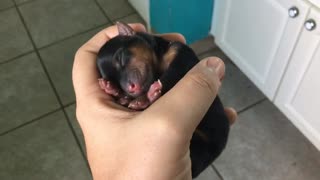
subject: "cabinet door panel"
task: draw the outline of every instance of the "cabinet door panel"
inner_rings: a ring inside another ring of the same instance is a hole
[[[275,103],[310,140],[320,149],[320,119],[319,115],[320,101],[320,39],[320,30],[319,25],[320,13],[315,10],[312,10],[308,19],[311,18],[317,20],[318,27],[312,31],[303,30],[296,47],[287,70],[283,79],[276,98]]]
[[[222,40],[225,44],[236,56],[240,58],[244,65],[251,69],[255,76],[262,82],[266,77],[276,51],[278,45],[286,24],[287,15],[284,12],[279,4],[275,4],[265,1],[248,0],[246,1],[236,1],[230,4],[230,17],[237,17],[237,18],[230,18],[228,22],[228,27],[224,29],[226,30]],[[245,6],[248,10],[238,9],[240,5]],[[245,20],[240,22],[238,18]],[[255,11],[261,12],[257,15]],[[269,18],[273,19],[271,22]],[[245,37],[247,35],[250,37]]]
[[[308,6],[303,1],[295,0],[243,0],[239,1],[225,0],[216,0],[215,10],[216,10],[214,22],[214,33],[216,38],[216,42],[234,62],[271,100],[273,98],[297,38],[300,32],[308,10]],[[299,15],[295,18],[288,17],[288,9],[293,6],[299,7]]]

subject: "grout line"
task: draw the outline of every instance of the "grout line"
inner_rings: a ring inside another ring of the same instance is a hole
[[[13,2],[17,5],[15,6],[19,6],[31,3],[36,1],[38,0],[27,0],[29,1],[18,3],[20,4],[16,4],[16,2]],[[13,1],[14,1],[15,0],[13,0]]]
[[[33,119],[29,121],[19,125],[13,128],[6,131],[0,133],[0,137],[1,136],[5,135],[11,132],[21,128],[27,126],[27,125],[39,120],[40,120],[45,117],[54,113],[59,112],[57,111],[61,110],[61,108],[56,109],[54,110],[39,116],[39,117]]]
[[[137,14],[139,15],[135,9],[134,12],[128,14],[117,18],[112,20],[105,12],[101,5],[100,4],[97,0],[94,0],[94,1],[99,8],[105,16],[106,17],[108,21],[110,21],[111,24],[116,24],[114,23],[123,18],[125,18],[132,15]],[[130,3],[128,4],[134,9],[131,5]]]
[[[37,50],[41,50],[45,48],[49,47],[64,41],[80,35],[84,34],[88,32],[99,28],[102,27],[113,24],[115,23],[112,21],[109,22],[105,23],[102,24],[89,29],[72,35],[66,37],[53,42],[43,46],[36,48]],[[0,65],[4,63],[7,63],[7,61],[10,61],[22,56],[26,55],[36,50],[31,50],[33,51],[28,51],[28,52],[13,58],[10,58],[10,59],[3,62],[0,62]],[[118,19],[115,20],[119,20],[119,19],[127,17],[136,13],[132,13],[132,14],[127,15]]]
[[[54,91],[55,95],[56,95],[60,105],[60,107],[62,107],[61,105],[61,101],[59,97],[56,89],[53,85],[53,82],[49,75],[47,68],[46,68],[44,63],[43,62],[39,52],[36,47],[35,43],[28,28],[27,27],[25,20],[24,20],[20,10],[19,9],[15,4],[15,6],[16,8],[19,16],[26,30],[27,34],[30,39],[32,45],[35,50],[35,52],[40,61],[42,67],[45,73],[46,74],[50,84],[52,87]]]
[[[84,151],[84,149],[82,149],[80,141],[76,134],[74,127],[73,127],[70,119],[69,116],[68,116],[66,111],[65,108],[62,108],[62,110],[66,119],[70,129],[75,139],[77,146],[78,144],[78,148],[79,148],[83,158],[87,167],[91,174],[91,169],[87,159],[86,154]]]
[[[213,164],[211,164],[211,166],[215,172],[221,180],[224,180],[223,176],[221,174]]]
[[[1,65],[8,63],[12,61],[20,58],[26,55],[28,55],[35,52],[36,51],[32,50],[27,52],[26,52],[12,58],[10,58],[2,62],[0,62],[0,66]]]
[[[64,115],[67,121],[69,127],[74,137],[79,149],[80,149],[81,153],[86,165],[90,171],[90,167],[87,160],[84,152],[81,147],[80,142],[80,141],[77,137],[74,128],[73,128],[69,118],[67,115],[66,111],[63,107],[63,105],[61,99],[58,94],[57,89],[56,89],[52,80],[49,75],[48,71],[41,57],[39,52],[36,47],[36,45],[33,39],[24,19],[20,10],[17,6],[15,2],[15,7],[21,20],[23,24],[26,29],[26,31],[34,48],[37,56],[44,71],[51,86],[54,92]]]
[[[136,8],[128,1],[128,5],[134,10],[133,12],[126,15],[122,17],[114,19],[115,22],[120,19],[123,18],[136,14],[142,19],[143,19],[144,22],[144,20],[138,12]],[[145,23],[147,24],[146,21]],[[147,30],[147,27],[146,28]]]
[[[102,7],[97,0],[94,0],[95,3],[103,14],[110,23],[113,24],[113,22],[108,16]]]
[[[8,11],[6,10],[12,9],[16,6],[13,5],[8,7],[7,7],[3,9],[0,9],[0,13],[2,13],[4,11]]]
[[[198,54],[197,55],[198,57],[210,52],[214,52],[218,50],[219,48],[217,46],[211,49],[209,49],[205,51]]]
[[[113,24],[113,23],[111,20],[110,22],[104,23],[100,25],[98,25],[92,28],[74,34],[58,40],[50,43],[46,45],[40,47],[36,47],[35,45],[35,49],[31,50],[19,55],[8,59],[2,62],[0,62],[0,65],[4,64],[21,57],[32,53],[36,51],[37,50],[41,50],[45,48],[49,47],[64,41],[72,38],[86,33],[93,30],[97,29],[101,27],[107,26]],[[15,6],[13,6],[9,8],[15,8]],[[23,4],[29,3],[29,1],[24,3]],[[33,0],[31,2],[35,1],[37,0]],[[25,25],[26,28],[27,30],[27,28]],[[0,11],[1,13],[1,9]],[[24,25],[26,24],[22,24]]]
[[[122,16],[113,20],[112,22],[114,23],[121,19],[128,17],[132,15],[135,15],[136,14],[140,16],[139,13],[135,12],[133,12],[124,16]],[[138,23],[136,22],[129,22],[132,23]],[[143,18],[142,17],[142,19],[143,19]]]
[[[265,97],[264,98],[246,107],[242,109],[237,112],[238,114],[238,115],[251,108],[265,101],[266,100],[268,99]]]
[[[77,101],[73,101],[68,103],[64,105],[63,104],[63,108],[66,108],[70,106],[75,104],[76,102]]]
[[[37,50],[41,50],[43,49],[59,43],[61,42],[72,38],[86,33],[88,32],[96,29],[107,25],[110,24],[109,22],[107,23],[105,23],[94,27],[84,31],[74,34],[58,40],[43,46],[37,48]]]

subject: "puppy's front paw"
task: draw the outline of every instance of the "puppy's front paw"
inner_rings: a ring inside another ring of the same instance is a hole
[[[133,100],[129,103],[128,108],[135,110],[143,110],[147,108],[150,104],[150,102],[148,98],[146,98],[148,97],[144,95],[142,96],[141,96]]]
[[[110,81],[106,80],[102,78],[98,79],[101,90],[102,88],[106,93],[115,97],[118,97],[120,93],[120,89],[116,86]]]
[[[161,96],[162,84],[160,81],[161,80],[159,80],[155,82],[151,85],[147,94],[149,101],[152,103],[156,100]]]
[[[133,99],[128,96],[124,95],[120,95],[120,96],[117,100],[118,103],[123,106],[127,106],[130,102],[130,101]]]

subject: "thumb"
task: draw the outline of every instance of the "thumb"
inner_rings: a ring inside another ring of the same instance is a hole
[[[188,72],[174,87],[152,105],[146,111],[152,114],[152,116],[162,121],[168,121],[167,127],[173,128],[180,133],[191,136],[195,129],[202,119],[212,103],[216,96],[219,88],[221,84],[220,80],[224,76],[225,68],[223,61],[216,57],[210,57],[201,61]]]

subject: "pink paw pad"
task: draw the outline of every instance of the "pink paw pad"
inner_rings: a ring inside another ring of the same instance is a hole
[[[129,96],[124,96],[120,97],[117,101],[118,103],[124,106],[126,106],[130,103],[131,99]]]
[[[140,96],[129,103],[128,108],[135,110],[143,110],[147,108],[150,104],[150,103],[147,97],[145,96]]]
[[[109,81],[106,80],[102,78],[98,79],[101,90],[102,88],[106,93],[115,97],[118,97],[120,93],[120,90],[114,85]]]
[[[149,101],[152,103],[156,100],[161,96],[162,84],[160,81],[161,80],[159,80],[155,82],[151,85],[147,94]]]

